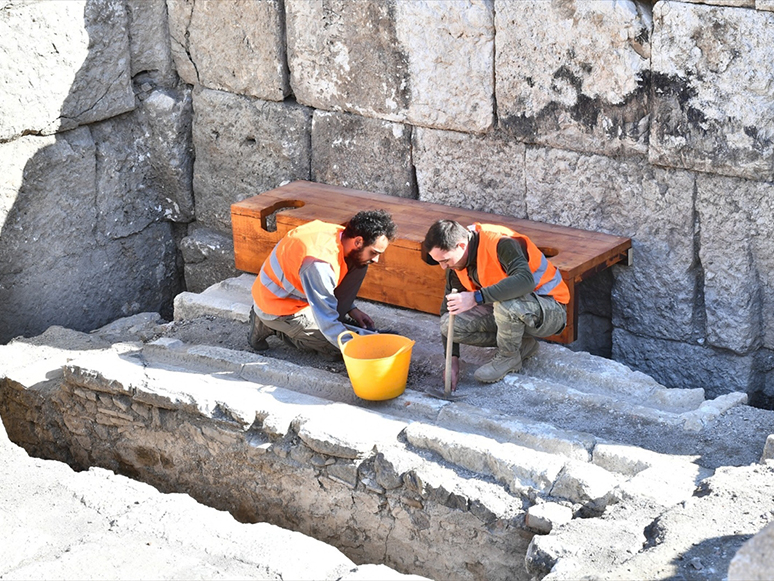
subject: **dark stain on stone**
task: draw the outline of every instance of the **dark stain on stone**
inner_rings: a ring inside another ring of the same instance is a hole
[[[565,65],[563,65],[554,73],[553,78],[555,79],[559,79],[567,81],[577,92],[580,92],[582,88],[582,80],[578,76],[574,74],[570,68]]]
[[[560,120],[563,113],[569,113],[572,119],[589,134],[597,132],[612,140],[629,139],[635,141],[647,138],[647,128],[641,129],[641,122],[648,114],[648,98],[651,88],[651,79],[647,71],[639,75],[636,89],[627,95],[622,104],[609,104],[599,97],[590,97],[582,92],[582,79],[566,66],[562,66],[554,73],[554,79],[563,81],[575,90],[576,95],[575,104],[569,108],[556,101],[550,103],[535,116],[517,115],[500,115],[498,125],[508,134],[520,140],[530,143],[540,143],[539,137],[561,131]],[[601,119],[607,119],[608,123],[603,129]],[[586,68],[591,71],[591,64]]]
[[[772,147],[772,139],[760,134],[757,128],[752,126],[744,126],[744,133],[753,140],[753,148],[760,153],[766,153],[764,152]]]

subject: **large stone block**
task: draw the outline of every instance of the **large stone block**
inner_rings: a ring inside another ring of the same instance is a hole
[[[122,0],[100,0],[94,2],[82,0],[69,2],[6,2],[0,12],[0,100],[0,141],[8,140],[26,133],[49,134],[107,118],[133,109],[135,100],[131,85],[129,45],[126,14]]]
[[[201,227],[192,227],[188,235],[181,240],[180,247],[185,265],[184,270],[187,291],[195,293],[202,292],[211,286],[232,277],[238,276],[239,272],[234,268],[234,257],[233,238]]]
[[[744,9],[660,1],[654,8],[654,30],[652,68],[653,97],[649,155],[651,163],[758,180],[774,180],[774,108],[772,104],[772,79],[774,75],[774,57],[771,31],[774,27],[774,14]]]
[[[634,264],[630,267],[614,267],[615,282],[612,289],[614,325],[638,334],[677,340],[687,340],[693,336],[694,303],[697,290],[694,250],[694,175],[686,171],[662,169],[649,165],[644,158],[632,157],[618,160],[596,155],[587,155],[555,149],[529,148],[526,155],[526,200],[529,219],[618,235],[632,238]]]
[[[492,126],[494,117],[493,99],[494,93],[493,61],[494,57],[494,13],[492,0],[461,0],[438,2],[423,2],[400,0],[395,7],[397,36],[408,57],[408,85],[410,92],[407,121],[416,125],[470,132],[483,132]]]
[[[230,207],[233,203],[276,187],[287,181],[310,178],[311,148],[311,110],[292,103],[275,103],[208,89],[196,89],[194,93],[194,115],[193,138],[196,155],[194,166],[194,190],[197,220],[204,226],[223,233],[231,233]]]
[[[174,58],[183,79],[190,84],[201,84],[206,87],[274,101],[282,101],[289,92],[288,75],[285,61],[283,4],[281,0],[241,0],[226,2],[194,2],[187,0],[170,0],[171,34]]]
[[[188,222],[194,218],[192,187],[193,154],[191,146],[191,124],[192,112],[190,91],[159,90],[151,93],[142,100],[139,108],[130,114],[113,118],[91,126],[97,147],[98,219],[101,233],[108,237],[118,238],[139,232],[153,222],[163,220]]]
[[[194,5],[194,0],[166,0],[168,15],[168,20],[170,47],[171,54],[178,74],[182,80],[190,85],[195,85],[199,83],[198,72],[190,54],[189,46],[188,29],[191,21]]]
[[[616,155],[647,152],[650,39],[651,20],[649,7],[633,0],[614,2],[593,2],[521,0],[516,2],[498,2],[496,6],[496,93],[499,124],[519,140],[578,151]]]
[[[707,339],[710,345],[727,348],[742,354],[762,346],[774,349],[774,320],[768,315],[774,308],[774,241],[771,234],[774,229],[774,209],[771,204],[774,197],[774,184],[701,174],[697,179],[697,211],[701,227],[699,256],[704,273],[704,298],[706,313]]]
[[[342,113],[331,113],[318,110],[314,112],[312,127],[312,179],[318,182],[409,198],[416,198],[411,153],[411,127],[399,123]]]
[[[757,388],[759,381],[753,356],[739,356],[724,350],[717,350],[695,343],[691,344],[634,335],[616,327],[613,331],[613,359],[649,375],[666,387],[687,389],[696,388],[704,388],[706,399],[713,399],[721,395],[736,391],[749,392]]]
[[[491,0],[459,0],[440,3],[391,0],[380,2],[349,2],[345,0],[286,0],[288,59],[293,90],[299,102],[321,109],[355,113],[365,116],[440,128],[478,132],[485,131],[493,122],[493,77],[492,73],[494,28]]]
[[[414,156],[420,200],[521,218],[526,218],[524,163],[525,146],[498,133],[489,133],[485,137],[457,132],[417,128],[414,135]]]
[[[142,99],[140,109],[141,123],[145,130],[145,139],[150,157],[147,161],[151,165],[153,183],[159,194],[159,203],[165,219],[177,222],[190,222],[194,217],[193,178],[194,154],[192,136],[193,109],[191,91],[187,88],[154,91]]]
[[[179,290],[177,251],[169,224],[148,224],[145,217],[139,218],[146,228],[127,228],[123,238],[112,238],[101,230],[108,225],[99,216],[100,200],[106,199],[98,190],[100,168],[97,162],[98,146],[103,156],[112,146],[96,145],[88,128],[81,128],[53,137],[26,137],[0,145],[0,165],[11,170],[11,186],[2,189],[4,212],[0,237],[0,343],[15,336],[39,333],[54,324],[87,331],[120,317],[146,311],[169,311],[172,299]],[[114,220],[131,222],[134,218],[115,211],[112,215]],[[117,221],[109,232],[123,228]]]
[[[132,77],[144,73],[148,73],[159,86],[173,88],[177,81],[177,75],[172,58],[167,12],[166,0],[126,0],[126,7],[129,20],[129,34],[131,57],[131,71]]]

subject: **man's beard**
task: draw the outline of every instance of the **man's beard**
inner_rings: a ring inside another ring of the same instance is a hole
[[[373,262],[370,260],[364,260],[365,249],[358,250],[354,250],[344,259],[349,269],[362,268],[367,266]]]

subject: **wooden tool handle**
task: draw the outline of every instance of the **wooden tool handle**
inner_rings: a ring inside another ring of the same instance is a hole
[[[451,380],[452,358],[453,336],[453,332],[454,314],[450,313],[449,312],[447,335],[445,370],[445,374],[444,376],[445,380],[444,391],[447,398],[451,393]],[[452,289],[452,293],[457,293],[456,289]]]

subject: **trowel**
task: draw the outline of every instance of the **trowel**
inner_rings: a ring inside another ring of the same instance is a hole
[[[464,399],[464,395],[453,393],[451,389],[452,353],[453,341],[453,330],[454,314],[449,312],[445,361],[445,371],[444,375],[445,383],[443,392],[438,388],[429,388],[424,392],[434,398],[450,401],[458,401]],[[452,292],[456,292],[454,289]]]

